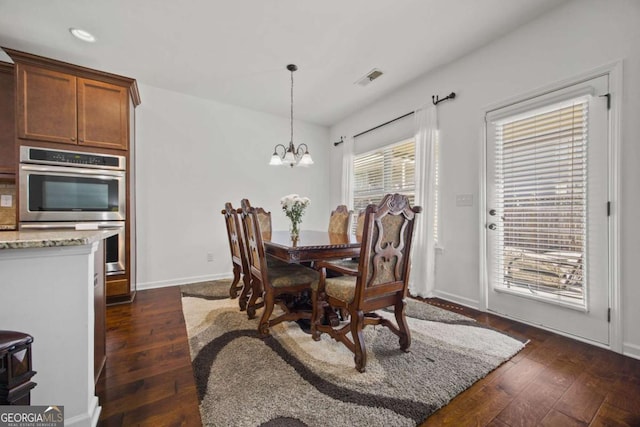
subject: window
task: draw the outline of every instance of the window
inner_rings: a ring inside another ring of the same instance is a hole
[[[385,146],[375,150],[355,156],[354,161],[354,184],[353,197],[354,217],[352,222],[354,231],[357,224],[357,215],[360,210],[364,210],[370,204],[378,204],[387,193],[399,193],[409,197],[411,205],[415,205],[416,178],[415,169],[416,165],[415,158],[415,139],[411,138],[400,142]],[[436,139],[434,148],[435,154],[435,164],[434,222],[433,226],[434,236],[434,244],[439,245],[439,212],[440,200],[439,196],[440,174],[440,141]]]
[[[370,204],[378,204],[387,193],[398,193],[408,196],[413,206],[415,198],[415,142],[413,138],[395,144],[389,145],[373,151],[355,156],[354,161],[354,201],[353,205],[355,213],[366,208]]]
[[[495,131],[496,169],[496,206],[499,223],[502,272],[500,282],[509,289],[580,302],[584,299],[583,267],[583,255],[585,251],[587,204],[587,174],[588,98],[581,97],[504,119],[496,123]]]

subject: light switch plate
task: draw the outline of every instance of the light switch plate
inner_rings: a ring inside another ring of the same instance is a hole
[[[473,195],[471,194],[459,194],[457,195],[456,196],[456,206],[460,207],[473,206]]]
[[[5,207],[9,208],[12,207],[13,201],[12,203],[13,198],[12,195],[0,195],[0,207]]]

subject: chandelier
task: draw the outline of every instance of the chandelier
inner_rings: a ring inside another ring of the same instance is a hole
[[[293,141],[293,72],[297,70],[297,66],[293,64],[289,64],[286,68],[291,72],[291,100],[290,133],[290,141],[287,148],[282,144],[278,144],[274,147],[274,151],[269,164],[276,166],[282,165],[297,166],[308,166],[314,163],[309,153],[307,145],[303,143],[295,147]]]

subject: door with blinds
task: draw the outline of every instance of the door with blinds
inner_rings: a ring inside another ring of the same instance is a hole
[[[581,338],[605,344],[609,344],[608,201],[608,79],[606,75],[487,113],[487,201],[486,212],[488,307],[491,311]]]

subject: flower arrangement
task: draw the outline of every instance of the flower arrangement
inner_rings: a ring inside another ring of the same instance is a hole
[[[302,221],[302,217],[306,208],[310,204],[310,199],[306,197],[301,197],[297,194],[291,194],[281,198],[282,209],[291,222],[290,230],[292,239],[296,240],[299,236],[299,225]]]

